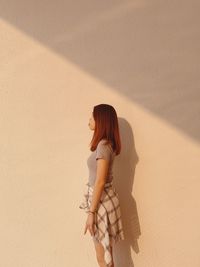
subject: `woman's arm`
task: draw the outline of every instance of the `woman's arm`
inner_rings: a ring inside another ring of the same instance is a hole
[[[100,157],[97,161],[97,167],[96,180],[94,186],[93,192],[92,199],[90,207],[90,211],[95,211],[98,205],[99,201],[100,200],[103,189],[106,182],[107,172],[108,174],[109,161],[101,158]]]
[[[102,159],[98,159],[97,164],[97,175],[93,191],[91,203],[90,207],[90,211],[94,212],[96,209],[98,205],[105,183],[107,175],[109,165],[109,161],[101,158]],[[94,233],[94,229],[93,226],[94,222],[94,218],[93,213],[89,213],[88,216],[85,227],[84,232],[85,235],[88,229],[93,237]]]

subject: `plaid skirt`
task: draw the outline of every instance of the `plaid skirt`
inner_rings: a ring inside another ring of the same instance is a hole
[[[118,195],[113,185],[113,181],[106,183],[102,192],[100,200],[98,204],[94,219],[94,234],[93,239],[96,241],[101,243],[104,249],[104,258],[107,266],[111,266],[113,263],[111,252],[111,246],[115,243],[120,240],[124,240],[124,234],[122,225],[121,214],[119,199]],[[79,207],[80,209],[84,209],[87,214],[90,207],[93,192],[93,188],[87,182],[87,188],[84,194],[84,198],[82,202]]]

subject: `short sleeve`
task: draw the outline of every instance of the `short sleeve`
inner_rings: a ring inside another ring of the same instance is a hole
[[[106,145],[101,142],[99,142],[98,146],[97,144],[96,156],[96,160],[100,158],[101,158],[105,159],[109,161],[111,156],[111,151],[108,145]]]

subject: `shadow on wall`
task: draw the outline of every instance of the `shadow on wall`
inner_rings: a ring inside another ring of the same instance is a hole
[[[135,149],[134,139],[132,129],[129,123],[123,118],[119,118],[119,124],[121,136],[122,148],[120,155],[116,157],[114,167],[114,184],[118,192],[121,205],[123,227],[124,227],[125,240],[116,245],[114,252],[114,258],[116,263],[116,267],[127,266],[134,267],[134,263],[131,254],[131,248],[136,252],[134,253],[139,253],[138,239],[141,234],[136,202],[132,195],[134,180],[135,168],[138,161],[138,156]]]
[[[200,141],[200,126],[199,121],[200,107],[199,103],[200,91],[198,86],[200,73],[199,62],[199,48],[200,44],[199,31],[199,1],[195,0],[188,1],[184,0],[175,0],[170,2],[158,0],[127,0],[121,1],[117,0],[103,1],[71,1],[67,0],[47,1],[17,1],[7,0],[2,2],[0,8],[0,17],[49,48],[91,75],[132,100],[198,141]],[[9,35],[10,44],[3,53],[8,55],[6,62],[13,59],[14,52],[13,43],[16,43],[16,48],[21,47],[21,57],[27,56],[27,70],[30,63],[28,59],[31,47],[26,48],[15,40],[15,36]],[[32,52],[36,59],[41,57],[37,50]],[[11,69],[19,67],[13,65]],[[47,76],[48,82],[51,77]],[[16,50],[18,56],[20,51]],[[43,63],[49,64],[49,61]],[[40,80],[37,85],[40,86]]]

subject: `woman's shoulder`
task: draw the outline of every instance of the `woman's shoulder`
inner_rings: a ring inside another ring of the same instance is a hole
[[[103,158],[109,161],[112,160],[113,160],[114,153],[113,152],[111,144],[106,141],[108,140],[100,140],[97,146],[96,153],[96,159],[101,158]]]
[[[111,151],[112,153],[113,151],[112,144],[109,142],[107,142],[107,139],[101,139],[98,144],[97,147],[97,148],[101,147],[105,147]]]
[[[101,145],[110,145],[110,141],[109,143],[107,139],[102,139],[98,142],[98,146]]]

